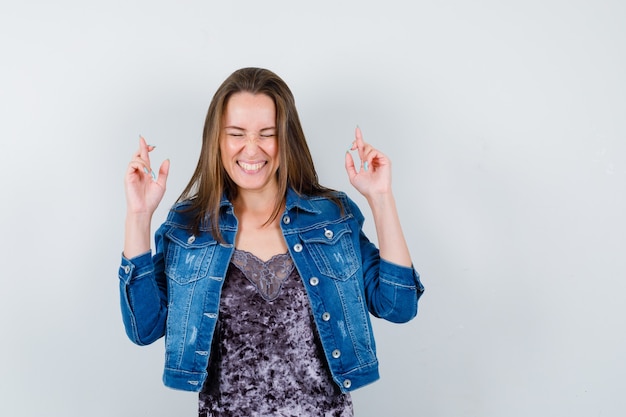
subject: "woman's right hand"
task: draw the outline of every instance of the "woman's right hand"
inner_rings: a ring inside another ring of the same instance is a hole
[[[165,160],[161,165],[157,177],[151,167],[149,153],[155,147],[147,145],[145,139],[140,136],[139,143],[139,149],[134,155],[128,166],[125,178],[125,188],[127,204],[127,215],[145,215],[152,216],[163,197],[166,189],[166,182],[169,170],[169,160]]]

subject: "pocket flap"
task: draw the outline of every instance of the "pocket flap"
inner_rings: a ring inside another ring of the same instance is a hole
[[[186,249],[201,248],[217,244],[217,241],[210,234],[205,232],[195,236],[190,229],[172,228],[166,234],[167,237],[178,245]]]
[[[337,243],[345,234],[350,234],[351,231],[348,225],[344,223],[339,223],[335,224],[329,224],[322,227],[303,232],[299,235],[304,243],[319,243],[333,245]]]

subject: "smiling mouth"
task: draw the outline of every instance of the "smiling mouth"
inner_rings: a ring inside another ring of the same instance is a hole
[[[261,162],[253,164],[246,163],[241,161],[237,162],[241,168],[248,172],[254,172],[258,171],[265,166],[266,162]]]

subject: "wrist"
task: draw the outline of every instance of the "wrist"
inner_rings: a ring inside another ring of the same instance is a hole
[[[395,209],[395,199],[392,192],[388,190],[388,192],[373,194],[366,197],[366,199],[372,211],[385,210],[390,208]]]
[[[126,219],[123,255],[129,259],[146,252],[150,250],[151,215],[146,215],[132,214],[128,213]]]
[[[144,212],[127,212],[125,221],[127,226],[141,226],[150,225],[152,220],[152,213]]]

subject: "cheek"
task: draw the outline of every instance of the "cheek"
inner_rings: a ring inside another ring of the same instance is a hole
[[[230,159],[238,152],[237,145],[237,144],[227,140],[226,140],[221,143],[220,150],[220,154],[223,161],[229,160]]]
[[[278,149],[278,143],[275,141],[271,142],[273,143],[268,143],[265,149],[265,152],[275,158],[277,158],[279,154]]]
[[[231,165],[232,153],[228,146],[224,143],[222,143],[219,150],[219,156],[223,169],[227,170],[228,172],[231,168]]]

